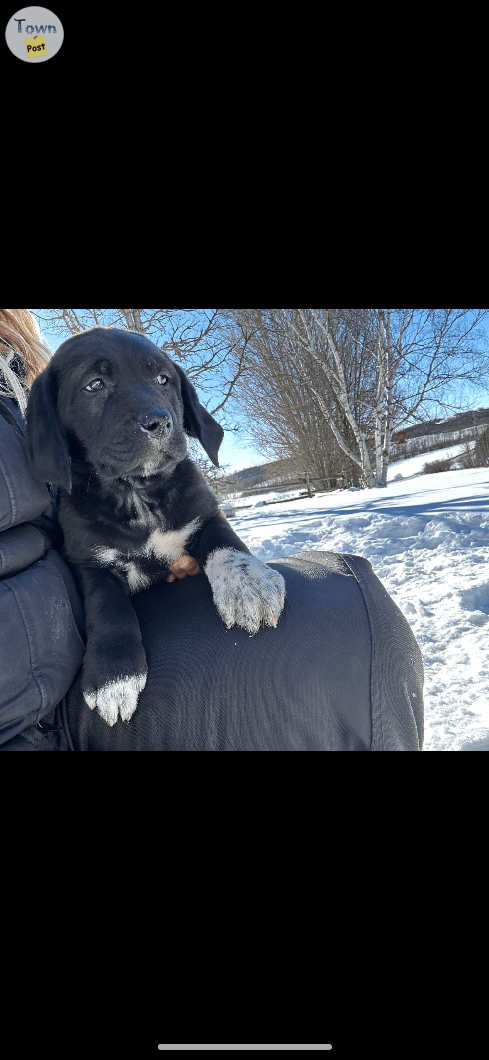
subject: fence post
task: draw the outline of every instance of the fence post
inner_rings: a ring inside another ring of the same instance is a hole
[[[309,497],[312,497],[313,495],[310,484],[308,475],[306,472],[306,480],[308,493]]]

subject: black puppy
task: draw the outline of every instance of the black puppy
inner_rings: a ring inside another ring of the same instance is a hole
[[[32,386],[27,409],[27,453],[32,470],[40,480],[60,486],[59,518],[64,537],[62,552],[73,567],[84,602],[88,635],[81,682],[85,700],[110,725],[131,718],[147,679],[147,665],[137,617],[129,596],[168,577],[170,564],[186,552],[196,559],[210,582],[216,607],[228,629],[235,624],[254,634],[262,622],[275,627],[284,605],[285,585],[282,576],[251,555],[219,510],[217,500],[195,463],[188,456],[187,436],[197,438],[216,467],[224,431],[203,407],[183,370],[144,336],[120,329],[95,327],[64,342]]]

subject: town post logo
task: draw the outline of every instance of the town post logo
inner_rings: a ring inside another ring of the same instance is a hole
[[[56,55],[62,46],[64,35],[62,24],[54,12],[42,7],[33,6],[18,10],[9,20],[6,29],[6,42],[11,52],[23,61],[36,65],[46,61]]]

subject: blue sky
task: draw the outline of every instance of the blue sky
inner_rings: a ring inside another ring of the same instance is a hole
[[[267,462],[267,457],[262,455],[243,439],[241,440],[239,435],[236,435],[226,431],[219,453],[220,466],[229,465],[231,469],[239,470],[241,468]],[[60,339],[59,335],[52,331],[39,321],[44,336],[53,354],[64,339]],[[473,390],[470,407],[489,407],[489,391]],[[489,323],[486,323],[486,333],[489,340]],[[40,310],[43,314],[50,311]],[[30,310],[34,314],[38,311]]]

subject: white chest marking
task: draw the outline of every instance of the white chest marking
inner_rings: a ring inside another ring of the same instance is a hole
[[[151,577],[140,569],[138,565],[138,558],[154,556],[158,560],[164,560],[170,565],[184,553],[187,541],[194,534],[201,524],[201,518],[197,517],[192,522],[177,530],[164,531],[156,529],[149,536],[144,546],[133,552],[126,553],[115,548],[100,546],[93,546],[92,551],[99,564],[103,566],[115,566],[120,570],[124,570],[131,594],[140,591],[151,584]]]
[[[186,544],[190,537],[194,534],[201,524],[201,518],[197,517],[192,522],[177,530],[163,531],[157,529],[153,531],[149,537],[145,546],[140,553],[144,555],[154,555],[164,559],[170,564],[179,558],[184,553]]]
[[[102,546],[93,546],[91,550],[101,565],[109,565],[115,562],[120,554],[118,550],[113,548],[106,548]]]
[[[136,563],[132,562],[128,562],[125,566],[125,573],[131,594],[138,592],[148,587],[151,583],[151,578],[139,569]]]

